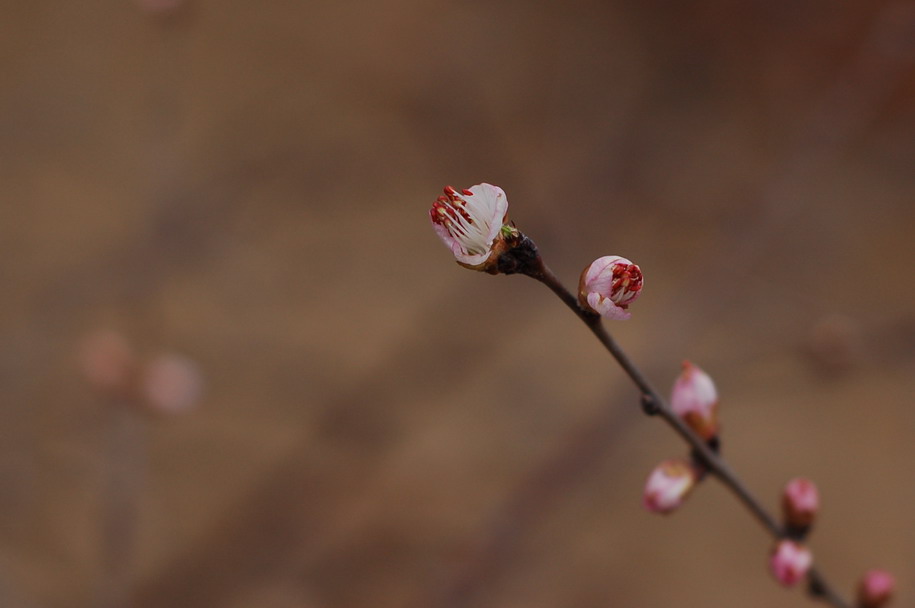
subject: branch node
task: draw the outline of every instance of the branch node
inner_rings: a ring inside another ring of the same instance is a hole
[[[810,596],[815,597],[823,597],[826,595],[826,591],[822,583],[819,579],[811,576],[808,580],[808,592]]]
[[[643,411],[647,416],[657,416],[660,412],[660,406],[652,395],[646,394],[642,394],[640,400]]]

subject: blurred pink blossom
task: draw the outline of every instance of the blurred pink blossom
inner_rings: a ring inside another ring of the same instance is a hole
[[[648,511],[666,514],[678,508],[684,501],[694,487],[698,479],[695,469],[687,463],[679,460],[667,460],[658,465],[649,476],[644,489],[643,498],[643,505]]]
[[[166,354],[159,356],[146,365],[143,374],[141,390],[144,401],[153,411],[165,414],[174,414],[181,413],[194,407],[202,394],[203,381],[197,365],[187,357],[174,354]]]
[[[785,487],[782,496],[782,504],[785,521],[790,525],[800,528],[806,528],[812,524],[819,509],[819,494],[816,485],[807,478],[795,478],[788,482]]]
[[[858,589],[858,599],[860,608],[880,608],[886,605],[890,600],[895,590],[895,578],[888,572],[883,570],[875,569],[867,572],[860,582]]]
[[[813,557],[811,551],[803,545],[791,540],[784,539],[779,541],[771,558],[770,564],[772,573],[781,584],[787,586],[793,586],[805,577],[813,562]]]
[[[93,389],[109,396],[122,397],[129,393],[135,376],[136,360],[131,346],[122,334],[108,330],[100,330],[91,334],[84,339],[79,349],[78,360],[84,376]]]
[[[711,439],[717,435],[719,428],[717,412],[718,406],[718,396],[716,388],[710,376],[701,369],[688,361],[684,361],[682,365],[682,372],[674,384],[671,396],[671,409],[681,418],[698,434],[706,440]]]

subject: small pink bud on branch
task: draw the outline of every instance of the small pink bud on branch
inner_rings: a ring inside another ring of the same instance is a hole
[[[858,591],[858,608],[881,608],[889,603],[895,590],[895,579],[891,574],[883,570],[875,569],[867,572],[862,578],[859,584]]]
[[[718,412],[718,396],[716,388],[710,376],[701,369],[688,361],[684,361],[682,365],[682,372],[674,384],[671,396],[670,405],[675,414],[686,422],[689,427],[701,437],[707,441],[711,440],[716,437],[719,431]]]
[[[813,524],[819,508],[819,494],[817,488],[813,482],[805,478],[795,478],[787,483],[782,494],[782,508],[785,523],[790,532],[802,538]]]
[[[643,286],[643,276],[640,268],[629,260],[620,256],[604,256],[591,263],[581,274],[579,286],[579,301],[582,307],[597,313],[605,318],[615,320],[628,320],[632,315],[628,310],[629,305],[639,297]]]
[[[698,473],[692,465],[683,461],[671,459],[662,462],[655,468],[649,476],[644,489],[643,498],[643,507],[652,512],[666,514],[675,510],[683,503],[695,486],[698,480]]]
[[[784,539],[777,544],[770,561],[771,570],[775,578],[783,585],[789,587],[795,585],[804,578],[812,565],[813,559],[812,552],[804,546],[792,540]]]

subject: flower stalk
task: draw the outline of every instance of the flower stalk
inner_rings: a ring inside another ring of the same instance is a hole
[[[616,361],[639,391],[641,407],[647,415],[660,417],[690,446],[693,460],[727,487],[777,542],[789,537],[791,532],[769,513],[718,452],[717,426],[700,435],[691,424],[677,413],[654,388],[603,325],[601,315],[591,306],[582,305],[579,297],[569,291],[543,261],[535,243],[512,225],[503,225],[498,232],[487,231],[494,235],[485,248],[469,251],[452,232],[445,233],[445,224],[436,221],[436,213],[443,223],[447,211],[440,213],[434,205],[432,219],[439,236],[452,250],[461,265],[493,274],[523,274],[540,282],[550,289],[589,329]],[[818,570],[812,566],[806,569],[807,588],[810,595],[837,608],[851,608],[850,604],[838,594]],[[503,208],[489,210],[490,217],[495,217]],[[472,253],[474,265],[469,263],[468,253]],[[606,314],[610,318],[628,318]],[[452,194],[446,188],[446,199]],[[627,306],[634,298],[624,302]]]
[[[523,262],[518,264],[516,271],[538,280],[552,291],[580,318],[616,361],[640,392],[642,409],[646,414],[660,417],[690,446],[694,458],[733,493],[770,535],[777,540],[785,539],[789,533],[766,509],[720,455],[680,417],[673,410],[654,388],[603,325],[599,314],[581,308],[578,300],[561,282],[542,260],[533,241],[519,231],[519,245],[524,244],[519,256]],[[813,566],[807,572],[807,581],[809,594],[837,608],[851,608],[845,599],[835,591],[822,574]],[[509,260],[515,256],[515,249],[510,249],[500,257],[505,259],[504,266],[513,267]]]

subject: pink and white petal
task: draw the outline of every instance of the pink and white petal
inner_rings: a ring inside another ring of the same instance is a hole
[[[595,291],[606,294],[610,293],[612,286],[613,278],[612,265],[623,258],[616,256],[604,256],[594,261],[588,269],[585,279],[585,283],[589,291]]]
[[[631,318],[631,313],[615,304],[611,299],[602,297],[599,293],[593,292],[588,294],[587,300],[592,309],[605,318],[612,320],[627,320]]]
[[[434,222],[431,222],[435,232],[446,245],[458,261],[469,266],[475,266],[481,264],[487,260],[491,254],[491,250],[480,254],[467,254],[459,241],[453,237],[445,227]]]
[[[485,217],[485,221],[489,224],[487,239],[490,244],[499,233],[507,216],[508,203],[506,195],[502,189],[487,183],[483,183],[470,187],[469,191],[473,193],[467,203],[479,204],[479,209],[487,208],[488,212]]]
[[[604,318],[611,320],[628,320],[632,317],[630,312],[614,304],[610,300],[606,300],[611,304],[605,311],[601,313]]]

